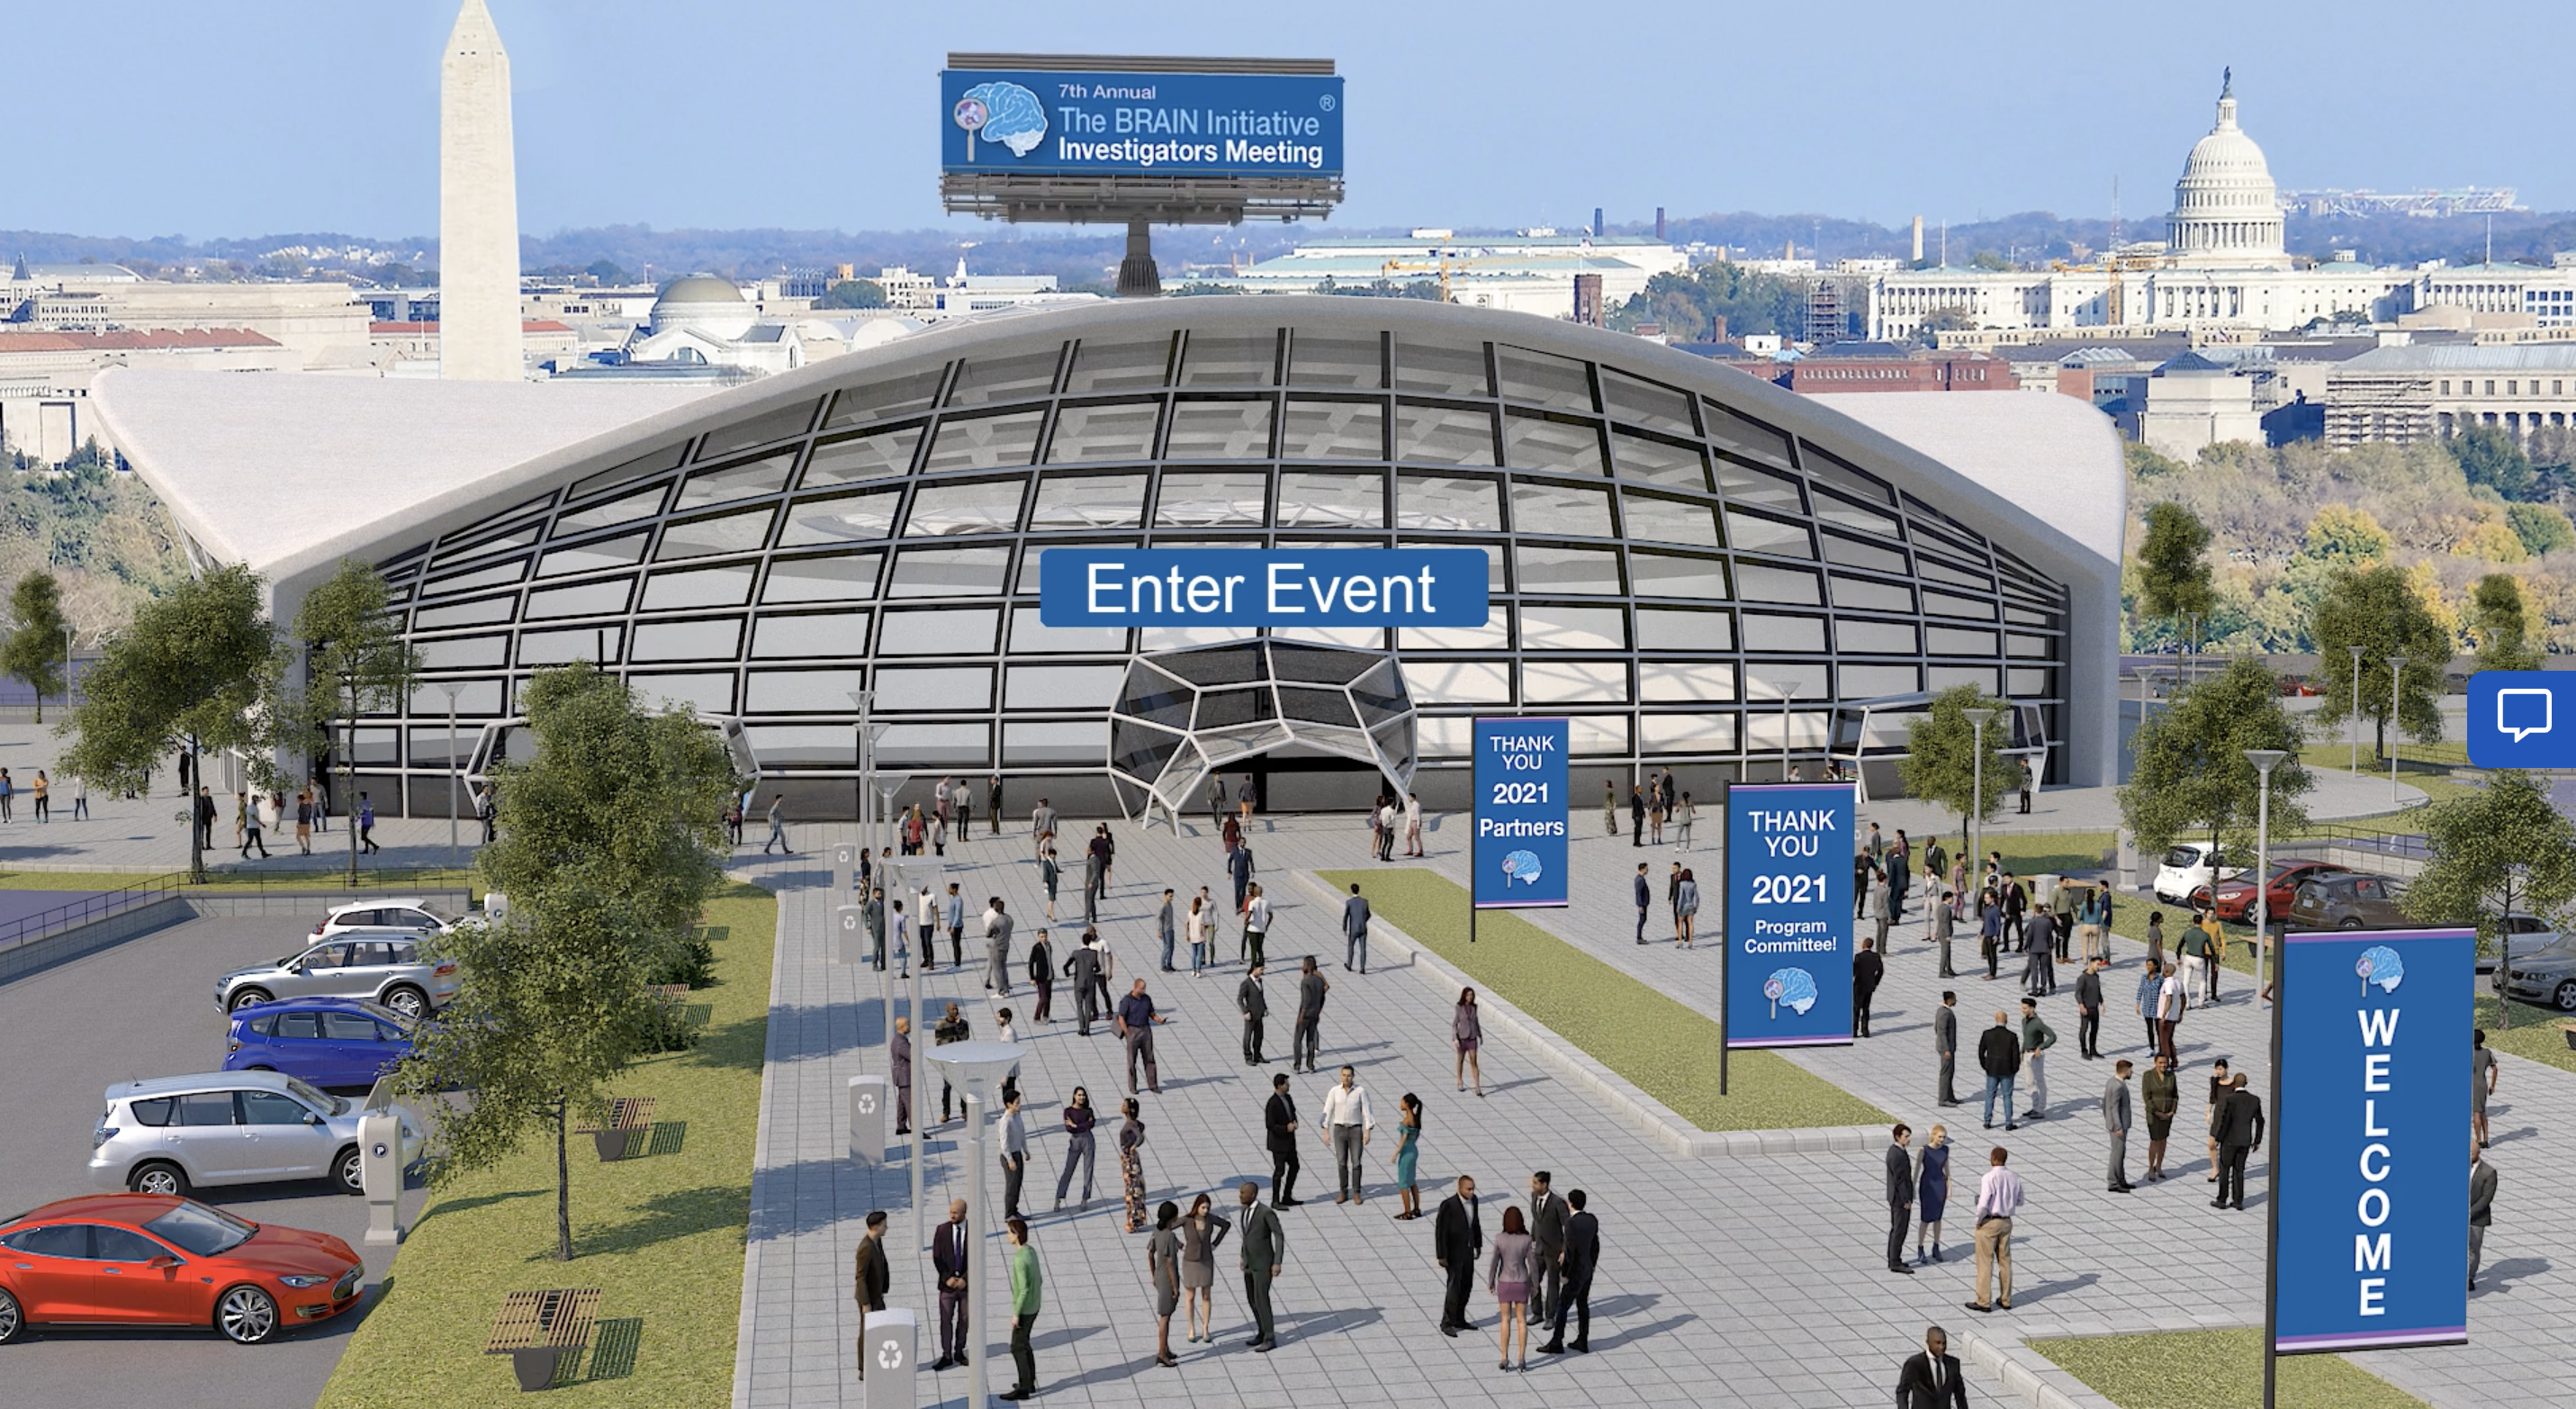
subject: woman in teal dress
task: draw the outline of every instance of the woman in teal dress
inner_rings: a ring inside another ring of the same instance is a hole
[[[1394,1158],[1395,1178],[1403,1211],[1394,1216],[1401,1221],[1421,1217],[1420,1198],[1416,1176],[1418,1148],[1422,1131],[1422,1106],[1417,1096],[1407,1092],[1399,1101],[1398,1144]]]

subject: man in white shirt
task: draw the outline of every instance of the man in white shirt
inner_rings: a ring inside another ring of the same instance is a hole
[[[1375,1124],[1368,1093],[1356,1084],[1354,1067],[1344,1065],[1339,1071],[1339,1084],[1327,1091],[1322,1103],[1320,1132],[1333,1152],[1339,1176],[1340,1194],[1336,1203],[1363,1202],[1363,1151]]]
[[[1974,1241],[1976,1274],[1976,1299],[1965,1304],[1968,1309],[1989,1314],[1995,1305],[2011,1309],[2012,1276],[2009,1245],[2015,1216],[2025,1196],[2020,1179],[2006,1167],[2008,1152],[1999,1145],[1990,1151],[1990,1167],[1981,1180],[1975,1207]],[[1990,1304],[1989,1288],[1997,1267],[2000,1271],[2000,1299]]]
[[[2159,1039],[2159,1052],[2178,1068],[2179,1062],[2175,1046],[2175,1032],[2189,1005],[2190,978],[2186,969],[2179,966],[2169,970],[2159,992],[2156,1016]]]
[[[1421,837],[1421,805],[1417,795],[1408,792],[1405,802],[1404,815],[1406,850],[1407,857],[1420,857],[1424,855]]]
[[[1244,919],[1243,957],[1247,965],[1265,963],[1263,947],[1266,934],[1271,922],[1272,908],[1256,882],[1248,888]]]

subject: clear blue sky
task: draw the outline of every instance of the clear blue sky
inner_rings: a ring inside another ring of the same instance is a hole
[[[2105,215],[2115,173],[2132,220],[2162,212],[2187,146],[2209,126],[2221,65],[2233,64],[2246,122],[2284,186],[2514,185],[2542,209],[2576,208],[2564,135],[2576,126],[2576,89],[2520,58],[2564,47],[2565,1],[2171,0],[2136,6],[1739,3],[1735,0],[1638,0],[1611,5],[1499,0],[1436,6],[1329,0],[1189,4],[853,3],[848,0],[489,0],[514,61],[522,226],[533,233],[584,225],[889,228],[936,224],[936,74],[948,49],[1332,56],[1349,82],[1348,203],[1337,221],[1356,225],[1576,223],[1599,204],[1617,221],[1731,209],[1959,221],[2024,209]],[[388,237],[435,232],[437,65],[455,0],[9,0],[7,125],[15,170],[0,225],[104,235],[233,235],[324,229]]]

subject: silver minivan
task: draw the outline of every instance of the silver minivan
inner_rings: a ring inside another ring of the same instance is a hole
[[[284,998],[339,997],[375,1001],[416,1021],[453,1000],[461,986],[454,960],[433,960],[420,955],[418,938],[379,932],[341,934],[268,964],[230,971],[218,979],[214,996],[225,1011]]]
[[[95,1187],[185,1197],[193,1187],[327,1177],[347,1193],[362,1193],[358,1102],[331,1096],[294,1077],[275,1072],[240,1071],[124,1082],[107,1089],[89,1168]],[[394,1107],[400,1119],[403,1164],[407,1168],[419,1158],[424,1139],[419,1121],[407,1108]]]

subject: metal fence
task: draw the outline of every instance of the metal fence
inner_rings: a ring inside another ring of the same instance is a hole
[[[284,896],[420,890],[470,891],[468,884],[450,878],[463,874],[454,868],[432,865],[361,867],[352,886],[347,868],[242,871],[210,868],[208,886],[193,886],[185,872],[169,872],[143,879],[117,890],[100,892],[0,924],[0,950],[5,950],[154,901],[190,893],[211,897],[265,898],[270,895]]]

